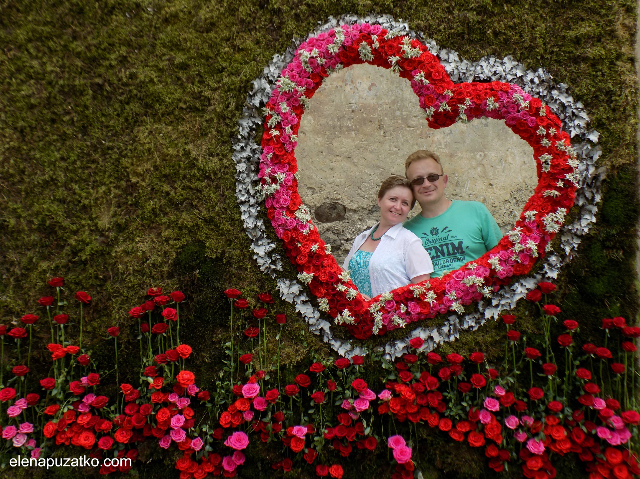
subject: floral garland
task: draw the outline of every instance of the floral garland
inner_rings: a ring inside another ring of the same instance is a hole
[[[276,246],[267,239],[262,222],[255,215],[261,196],[250,170],[259,167],[260,188],[266,196],[267,213],[289,256],[300,272],[298,277],[319,299],[319,308],[349,328],[355,337],[364,338],[448,311],[464,313],[464,306],[478,300],[485,317],[477,313],[468,314],[461,325],[458,315],[451,316],[441,328],[418,328],[410,336],[426,339],[430,346],[455,337],[459,329],[475,329],[488,317],[510,307],[529,290],[538,278],[524,278],[510,288],[499,289],[511,276],[527,274],[538,256],[544,255],[551,240],[560,229],[579,185],[577,204],[582,207],[581,218],[568,228],[569,234],[563,236],[563,248],[569,258],[593,219],[594,208],[590,203],[598,199],[599,177],[589,183],[599,151],[583,143],[573,148],[558,116],[562,117],[568,130],[582,139],[597,140],[597,133],[585,131],[586,115],[572,104],[564,89],[550,90],[549,76],[540,70],[536,73],[528,72],[507,58],[501,63],[492,58],[474,65],[458,60],[456,52],[440,51],[432,41],[427,47],[407,33],[400,32],[402,25],[378,17],[379,24],[329,25],[311,37],[296,50],[270,94],[265,90],[277,75],[276,67],[266,68],[263,77],[255,83],[249,104],[259,107],[268,98],[260,166],[256,164],[257,145],[237,143],[234,158],[238,166],[237,194],[246,228],[261,269],[275,276],[281,268],[280,257],[269,254]],[[494,249],[478,260],[428,284],[402,288],[366,303],[339,267],[322,241],[297,193],[296,168],[294,151],[299,120],[304,106],[326,76],[340,67],[365,62],[390,68],[409,80],[427,114],[430,127],[438,128],[484,116],[504,120],[509,127],[533,147],[540,181],[515,228]],[[295,303],[315,332],[324,331],[324,339],[343,355],[361,352],[333,339],[329,325],[309,302],[299,283],[281,279],[278,283],[283,297]],[[553,253],[544,264],[545,275],[554,278],[563,260]],[[257,121],[248,108],[241,124],[241,139],[255,128]],[[387,345],[387,353],[396,356],[406,350],[408,339]],[[474,78],[495,80],[490,83],[453,83],[452,79],[470,80]],[[497,80],[537,80],[522,86]],[[276,57],[273,62],[287,64],[286,60]],[[439,53],[440,60],[430,52]]]

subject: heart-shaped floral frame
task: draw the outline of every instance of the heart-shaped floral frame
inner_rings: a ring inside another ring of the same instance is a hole
[[[573,204],[578,181],[576,170],[579,163],[568,134],[562,130],[560,119],[541,100],[526,93],[518,85],[500,82],[480,83],[454,83],[436,56],[418,40],[386,30],[381,26],[364,23],[340,26],[310,38],[299,46],[292,60],[282,72],[267,104],[259,175],[265,198],[268,216],[291,261],[299,271],[298,279],[307,285],[319,301],[319,308],[347,327],[356,338],[362,339],[449,311],[464,312],[464,306],[490,296],[513,277],[528,273],[563,224],[567,211]],[[340,267],[319,235],[307,208],[303,205],[297,189],[295,149],[298,129],[305,105],[326,77],[337,70],[361,62],[391,69],[410,81],[431,128],[441,128],[482,117],[504,120],[507,126],[533,148],[539,182],[514,228],[490,251],[477,260],[443,276],[418,285],[409,285],[366,301]]]

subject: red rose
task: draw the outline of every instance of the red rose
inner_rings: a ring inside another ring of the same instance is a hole
[[[567,334],[563,334],[559,336],[558,336],[557,340],[560,346],[565,347],[567,347],[572,344],[573,340],[571,335]]]
[[[75,293],[75,298],[82,303],[87,304],[91,301],[92,298],[91,298],[89,294],[83,291],[79,291]]]
[[[640,415],[638,412],[633,410],[629,410],[621,413],[621,417],[622,419],[626,424],[637,425],[640,423]]]
[[[468,441],[471,447],[480,447],[484,445],[485,445],[485,441],[484,436],[483,434],[476,431],[471,431],[468,436]]]
[[[255,318],[260,319],[264,318],[267,314],[267,312],[268,312],[266,308],[257,308],[253,310],[252,313]]]
[[[551,401],[548,405],[547,407],[553,412],[558,413],[561,411],[562,411],[563,407],[562,403],[558,401]]]
[[[557,367],[555,364],[551,363],[546,363],[542,365],[542,366],[544,374],[548,376],[552,376],[557,371]]]
[[[82,354],[84,355],[80,355],[77,359],[78,363],[79,363],[83,366],[87,366],[89,364],[90,360],[89,356],[86,354]]]
[[[623,328],[626,326],[626,322],[625,318],[621,317],[614,317],[613,320],[614,327]]]
[[[333,464],[329,469],[329,473],[331,477],[337,479],[341,479],[343,476],[343,467],[337,464]]]
[[[293,384],[285,386],[284,391],[286,395],[291,397],[294,396],[299,393],[299,389],[297,385]]]
[[[624,341],[621,345],[622,349],[627,352],[635,352],[637,349],[636,345],[632,342],[628,341]]]
[[[85,388],[80,381],[72,381],[69,386],[70,386],[70,391],[75,395],[79,395],[84,393],[85,389]]]
[[[502,316],[502,317],[504,324],[510,325],[514,323],[516,319],[516,316],[514,315],[510,315],[506,314]]]
[[[247,337],[252,338],[257,337],[259,334],[259,328],[257,327],[248,327],[244,332],[244,333]]]
[[[447,361],[452,364],[458,364],[462,363],[463,359],[464,358],[460,355],[456,353],[451,353],[446,356]]]
[[[140,332],[143,333],[149,333],[149,324],[145,322],[140,324]]]
[[[145,314],[146,310],[145,308],[141,307],[138,306],[131,309],[128,314],[132,317],[135,318],[139,318]]]
[[[58,314],[53,317],[53,321],[57,323],[58,324],[65,324],[68,322],[69,316],[65,314]]]
[[[17,365],[19,366],[14,366],[12,369],[12,373],[16,376],[20,377],[25,375],[29,372],[29,368],[27,366],[21,365]]]
[[[560,308],[555,305],[549,304],[548,305],[544,305],[543,308],[544,313],[550,316],[555,316],[561,312]]]
[[[521,333],[517,331],[513,330],[507,332],[507,339],[511,341],[518,341],[521,337]]]
[[[448,367],[444,367],[439,370],[438,375],[439,376],[441,380],[445,381],[450,379],[451,375],[451,371]]]
[[[104,407],[108,402],[109,401],[108,397],[104,396],[97,396],[91,404],[94,408],[100,409]]]
[[[612,355],[609,349],[602,347],[598,347],[595,352],[598,357],[604,359],[611,359]]]
[[[364,361],[362,356],[356,355],[355,355],[351,357],[352,364],[357,365],[362,365]]]
[[[152,326],[151,332],[154,334],[164,334],[168,329],[168,325],[165,323],[158,323]]]
[[[327,380],[327,387],[329,391],[335,391],[337,387],[337,385],[335,381],[331,380]]]
[[[475,373],[471,377],[470,381],[472,385],[476,388],[481,388],[485,386],[486,384],[486,380],[483,375]]]
[[[253,359],[253,355],[249,353],[245,354],[244,354],[239,357],[239,361],[245,365],[251,363]]]
[[[511,392],[507,392],[507,393],[499,398],[500,403],[505,407],[508,407],[515,403],[515,397],[513,393]]]
[[[613,372],[617,374],[622,374],[625,370],[625,365],[620,363],[611,363],[610,366]]]
[[[418,349],[422,347],[424,343],[424,341],[423,339],[419,337],[414,337],[416,338],[412,338],[409,342],[410,346],[415,349]]]
[[[572,331],[578,328],[579,325],[577,321],[568,319],[563,322],[563,324],[568,330]]]
[[[30,393],[26,395],[27,404],[31,406],[35,405],[39,402],[40,398],[40,395],[35,393]]]
[[[180,291],[175,291],[171,293],[170,292],[170,296],[173,301],[177,303],[181,303],[185,299],[185,295]]]
[[[451,419],[447,418],[441,418],[438,425],[439,429],[444,432],[450,431],[453,426]]]
[[[403,357],[404,361],[409,364],[413,364],[418,361],[418,356],[414,354],[405,354]]]
[[[613,320],[612,318],[603,318],[602,321],[602,328],[605,329],[610,329],[614,327]]]
[[[52,277],[48,282],[48,284],[52,287],[62,287],[64,283],[64,279],[61,277]]]
[[[268,304],[272,304],[274,301],[272,295],[268,293],[264,292],[258,295],[259,300],[263,302]]]
[[[473,352],[469,357],[469,359],[473,362],[477,364],[480,364],[484,362],[484,354],[480,352]]]
[[[178,361],[179,357],[180,357],[177,351],[172,349],[165,351],[165,355],[168,361],[174,362]]]
[[[109,327],[107,331],[109,335],[113,337],[117,337],[119,334],[119,327],[111,326],[113,327]]]
[[[197,396],[200,401],[204,401],[205,402],[209,400],[210,398],[210,393],[207,391],[200,391]]]
[[[587,343],[582,346],[583,351],[587,353],[592,355],[596,353],[597,348],[594,344],[588,343]]]
[[[640,337],[640,327],[635,326],[637,327],[624,327],[622,330],[623,335],[627,337],[635,338]]]
[[[277,389],[273,389],[266,392],[265,397],[266,400],[271,403],[275,403],[275,402],[279,396],[279,392]]]
[[[430,351],[427,355],[427,362],[430,364],[434,365],[438,364],[442,361],[441,357],[437,353],[431,352]]]
[[[55,300],[53,296],[46,296],[38,299],[38,304],[45,307],[48,307],[52,305],[54,301]]]
[[[544,391],[540,388],[536,387],[532,387],[528,392],[528,394],[531,400],[538,400],[544,397]]]
[[[55,386],[55,379],[50,377],[45,378],[40,380],[40,385],[46,390],[52,390]]]
[[[534,348],[528,347],[524,349],[525,355],[528,359],[536,359],[540,357],[541,353],[536,349]]]
[[[325,400],[325,396],[324,392],[320,391],[317,391],[310,395],[310,396],[313,401],[317,404],[322,404]]]
[[[236,308],[241,309],[246,309],[249,305],[247,300],[243,298],[239,299],[238,299],[233,303]]]
[[[527,300],[532,302],[536,302],[540,301],[542,297],[542,293],[539,289],[535,289],[526,294],[526,298]]]
[[[310,371],[313,372],[318,373],[324,371],[325,367],[321,364],[319,363],[313,363],[310,368]]]
[[[286,324],[286,315],[281,313],[280,314],[276,314],[275,319],[276,317],[276,323],[281,325]]]
[[[181,386],[186,387],[194,383],[195,381],[195,376],[192,372],[184,370],[180,371],[176,377],[176,379]]]
[[[556,290],[556,286],[554,284],[547,282],[542,282],[538,284],[538,288],[540,289],[542,293],[547,294],[551,293]]]
[[[12,337],[17,338],[15,339],[23,338],[27,337],[27,332],[24,328],[16,327],[10,330],[7,334]]]
[[[99,374],[94,372],[95,373],[89,373],[87,376],[87,381],[90,386],[94,386],[99,384],[100,377]]]
[[[525,402],[520,400],[516,400],[514,404],[514,409],[519,412],[522,412],[527,410],[527,406]]]
[[[338,358],[334,363],[335,366],[339,369],[343,369],[347,367],[351,364],[350,360],[346,358]]]
[[[21,321],[22,323],[28,325],[33,324],[40,318],[36,315],[32,314],[28,314],[23,316],[22,315]]]
[[[311,382],[310,377],[304,374],[300,374],[296,376],[295,381],[298,385],[305,388],[309,386]]]
[[[360,378],[356,378],[351,384],[354,389],[359,393],[365,390],[368,386],[366,382]]]
[[[160,306],[163,306],[168,303],[170,299],[169,297],[165,295],[161,295],[153,298],[154,303]]]
[[[328,475],[328,467],[325,465],[317,465],[316,468],[316,475],[322,477],[324,477]]]
[[[167,320],[173,321],[177,321],[178,317],[177,310],[173,308],[165,308],[161,313],[163,317]]]
[[[224,291],[224,294],[228,297],[226,298],[233,299],[237,298],[241,295],[241,291],[240,291],[236,289],[228,289]]]
[[[156,296],[160,296],[162,293],[162,289],[158,287],[159,288],[156,288],[152,287],[148,289],[147,294],[148,296],[152,296],[152,297]]]
[[[64,348],[64,350],[70,354],[76,354],[81,349],[77,346],[73,345],[70,345]]]
[[[175,350],[181,358],[186,359],[189,357],[192,352],[192,349],[189,345],[185,344],[179,344],[175,349]]]

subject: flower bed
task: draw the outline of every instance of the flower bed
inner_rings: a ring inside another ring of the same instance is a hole
[[[84,349],[73,344],[81,329],[83,308],[91,307],[89,294],[76,295],[80,312],[62,313],[61,278],[53,278],[57,297],[41,298],[50,327],[51,370],[47,377],[35,377],[30,367],[34,328],[45,322],[33,313],[22,317],[23,326],[1,327],[2,353],[12,362],[10,379],[2,367],[0,405],[3,464],[19,454],[44,461],[60,446],[73,446],[99,460],[108,457],[129,458],[135,465],[142,444],[160,459],[160,450],[171,456],[181,478],[216,476],[234,477],[248,463],[256,464],[265,453],[270,457],[273,474],[308,469],[319,477],[348,477],[353,458],[373,458],[395,478],[413,477],[430,451],[421,450],[421,444],[430,434],[483,451],[490,469],[500,473],[510,464],[520,466],[526,478],[555,477],[555,461],[558,456],[575,456],[592,478],[640,476],[633,440],[640,420],[635,397],[635,338],[640,335],[640,328],[628,326],[623,318],[603,319],[604,344],[579,344],[579,323],[569,319],[558,325],[559,306],[538,303],[555,289],[554,284],[543,282],[527,296],[530,302],[539,304],[540,333],[521,334],[516,316],[503,315],[505,352],[500,363],[490,362],[480,350],[467,355],[426,353],[424,340],[412,338],[411,351],[393,364],[378,356],[316,360],[286,384],[280,370],[280,340],[288,319],[272,311],[273,298],[265,292],[250,303],[238,290],[227,289],[231,315],[227,358],[218,381],[205,391],[186,367],[193,349],[179,340],[180,304],[185,298],[178,290],[164,296],[159,288],[149,289],[149,299],[128,312],[140,332],[140,383],[121,384],[116,398],[102,394],[102,374]],[[119,329],[114,326],[108,329],[117,357]],[[103,467],[99,473],[125,472],[133,466]],[[391,452],[391,464],[385,460],[387,445]],[[371,381],[367,368],[377,369]],[[78,316],[80,325],[70,327]]]

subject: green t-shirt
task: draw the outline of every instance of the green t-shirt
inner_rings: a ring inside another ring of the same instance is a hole
[[[435,218],[425,218],[419,215],[407,221],[403,226],[420,238],[424,247],[430,255],[435,270],[431,277],[439,277],[448,272],[457,269],[469,261],[475,260],[494,247],[503,236],[496,222],[486,207],[481,203],[473,201],[459,201],[455,200],[445,212]]]

